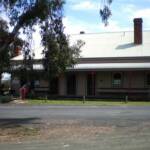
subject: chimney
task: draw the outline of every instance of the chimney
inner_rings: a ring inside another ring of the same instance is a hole
[[[142,22],[143,22],[142,18],[135,18],[134,21],[134,44],[138,44],[136,45],[142,44],[143,39],[142,38]]]
[[[80,34],[85,34],[85,32],[84,31],[80,31]]]
[[[16,46],[14,53],[15,57],[20,55],[21,53],[21,46]]]

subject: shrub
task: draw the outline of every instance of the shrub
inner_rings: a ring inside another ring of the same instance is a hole
[[[7,95],[8,96],[0,96],[0,103],[7,103],[11,101],[12,101],[12,97]]]

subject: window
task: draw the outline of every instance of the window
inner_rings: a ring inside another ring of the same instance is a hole
[[[147,73],[146,83],[149,87],[150,85],[150,72],[148,75]]]
[[[122,83],[122,77],[121,73],[116,73],[114,74],[113,75],[113,82],[112,83],[114,87],[120,87]]]
[[[41,86],[40,85],[40,81],[38,80],[37,79],[34,83],[35,87]]]

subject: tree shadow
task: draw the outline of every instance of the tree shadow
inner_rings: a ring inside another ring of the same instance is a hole
[[[24,125],[36,124],[40,124],[40,123],[36,121],[40,119],[38,118],[6,118],[4,119],[0,119],[0,128],[9,128],[18,127]]]

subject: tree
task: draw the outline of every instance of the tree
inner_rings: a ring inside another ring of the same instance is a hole
[[[65,71],[66,67],[71,66],[75,63],[76,60],[79,56],[79,51],[81,44],[82,46],[81,41],[77,43],[80,44],[72,47],[69,46],[69,41],[63,30],[64,29],[62,21],[63,13],[63,9],[64,1],[62,0],[0,0],[0,7],[4,9],[8,16],[10,20],[10,25],[11,25],[13,29],[11,33],[12,37],[15,38],[20,33],[21,29],[23,30],[24,34],[28,35],[30,36],[34,31],[34,26],[37,25],[39,26],[41,30],[42,44],[44,48],[43,53],[45,57],[44,58],[43,62],[45,69],[47,72],[49,80],[52,80],[53,77],[57,76],[61,73]],[[25,55],[25,60],[31,60],[30,53],[31,55],[28,45],[23,47],[24,57]],[[12,44],[15,41],[8,40],[6,44],[0,49],[6,49],[7,46]],[[23,61],[26,62],[28,61]]]
[[[43,62],[49,81],[49,87],[51,91],[51,89],[50,84],[51,86],[51,81],[57,77],[62,73],[65,72],[67,67],[69,67],[73,66],[76,62],[78,57],[79,57],[80,49],[83,45],[85,43],[81,41],[76,41],[78,42],[74,45],[72,46],[69,46],[69,39],[64,33],[64,29],[62,21],[63,14],[62,9],[63,2],[59,1],[59,6],[57,1],[56,0],[53,4],[53,7],[49,8],[51,9],[50,11],[55,13],[51,13],[51,17],[45,22],[44,26],[42,25],[43,30],[44,28],[44,32],[42,33],[43,39],[42,37],[42,41],[44,48],[43,53],[45,57],[44,56]]]
[[[0,50],[0,93],[1,91],[1,84],[2,74],[4,70],[5,70],[8,65],[8,62],[9,56],[7,52],[3,51]],[[6,36],[7,38],[8,34],[8,28],[7,24],[4,20],[0,19],[0,47],[3,46],[4,40]]]
[[[110,6],[113,1],[114,0],[101,0],[101,3],[102,7],[100,9],[100,16],[102,20],[102,21],[105,25],[106,27],[108,24],[108,20],[112,14],[111,11]]]
[[[22,40],[18,38],[13,39],[14,43],[13,41],[13,44],[5,46],[5,49],[3,48],[4,46],[7,42],[7,41],[12,39],[12,37],[10,33],[9,32],[8,27],[8,23],[1,18],[0,19],[0,92],[1,90],[1,85],[2,73],[7,71],[10,70],[10,63],[9,61],[11,57],[16,55],[15,51],[17,46],[22,45]],[[12,49],[13,51],[13,52],[11,51]]]

